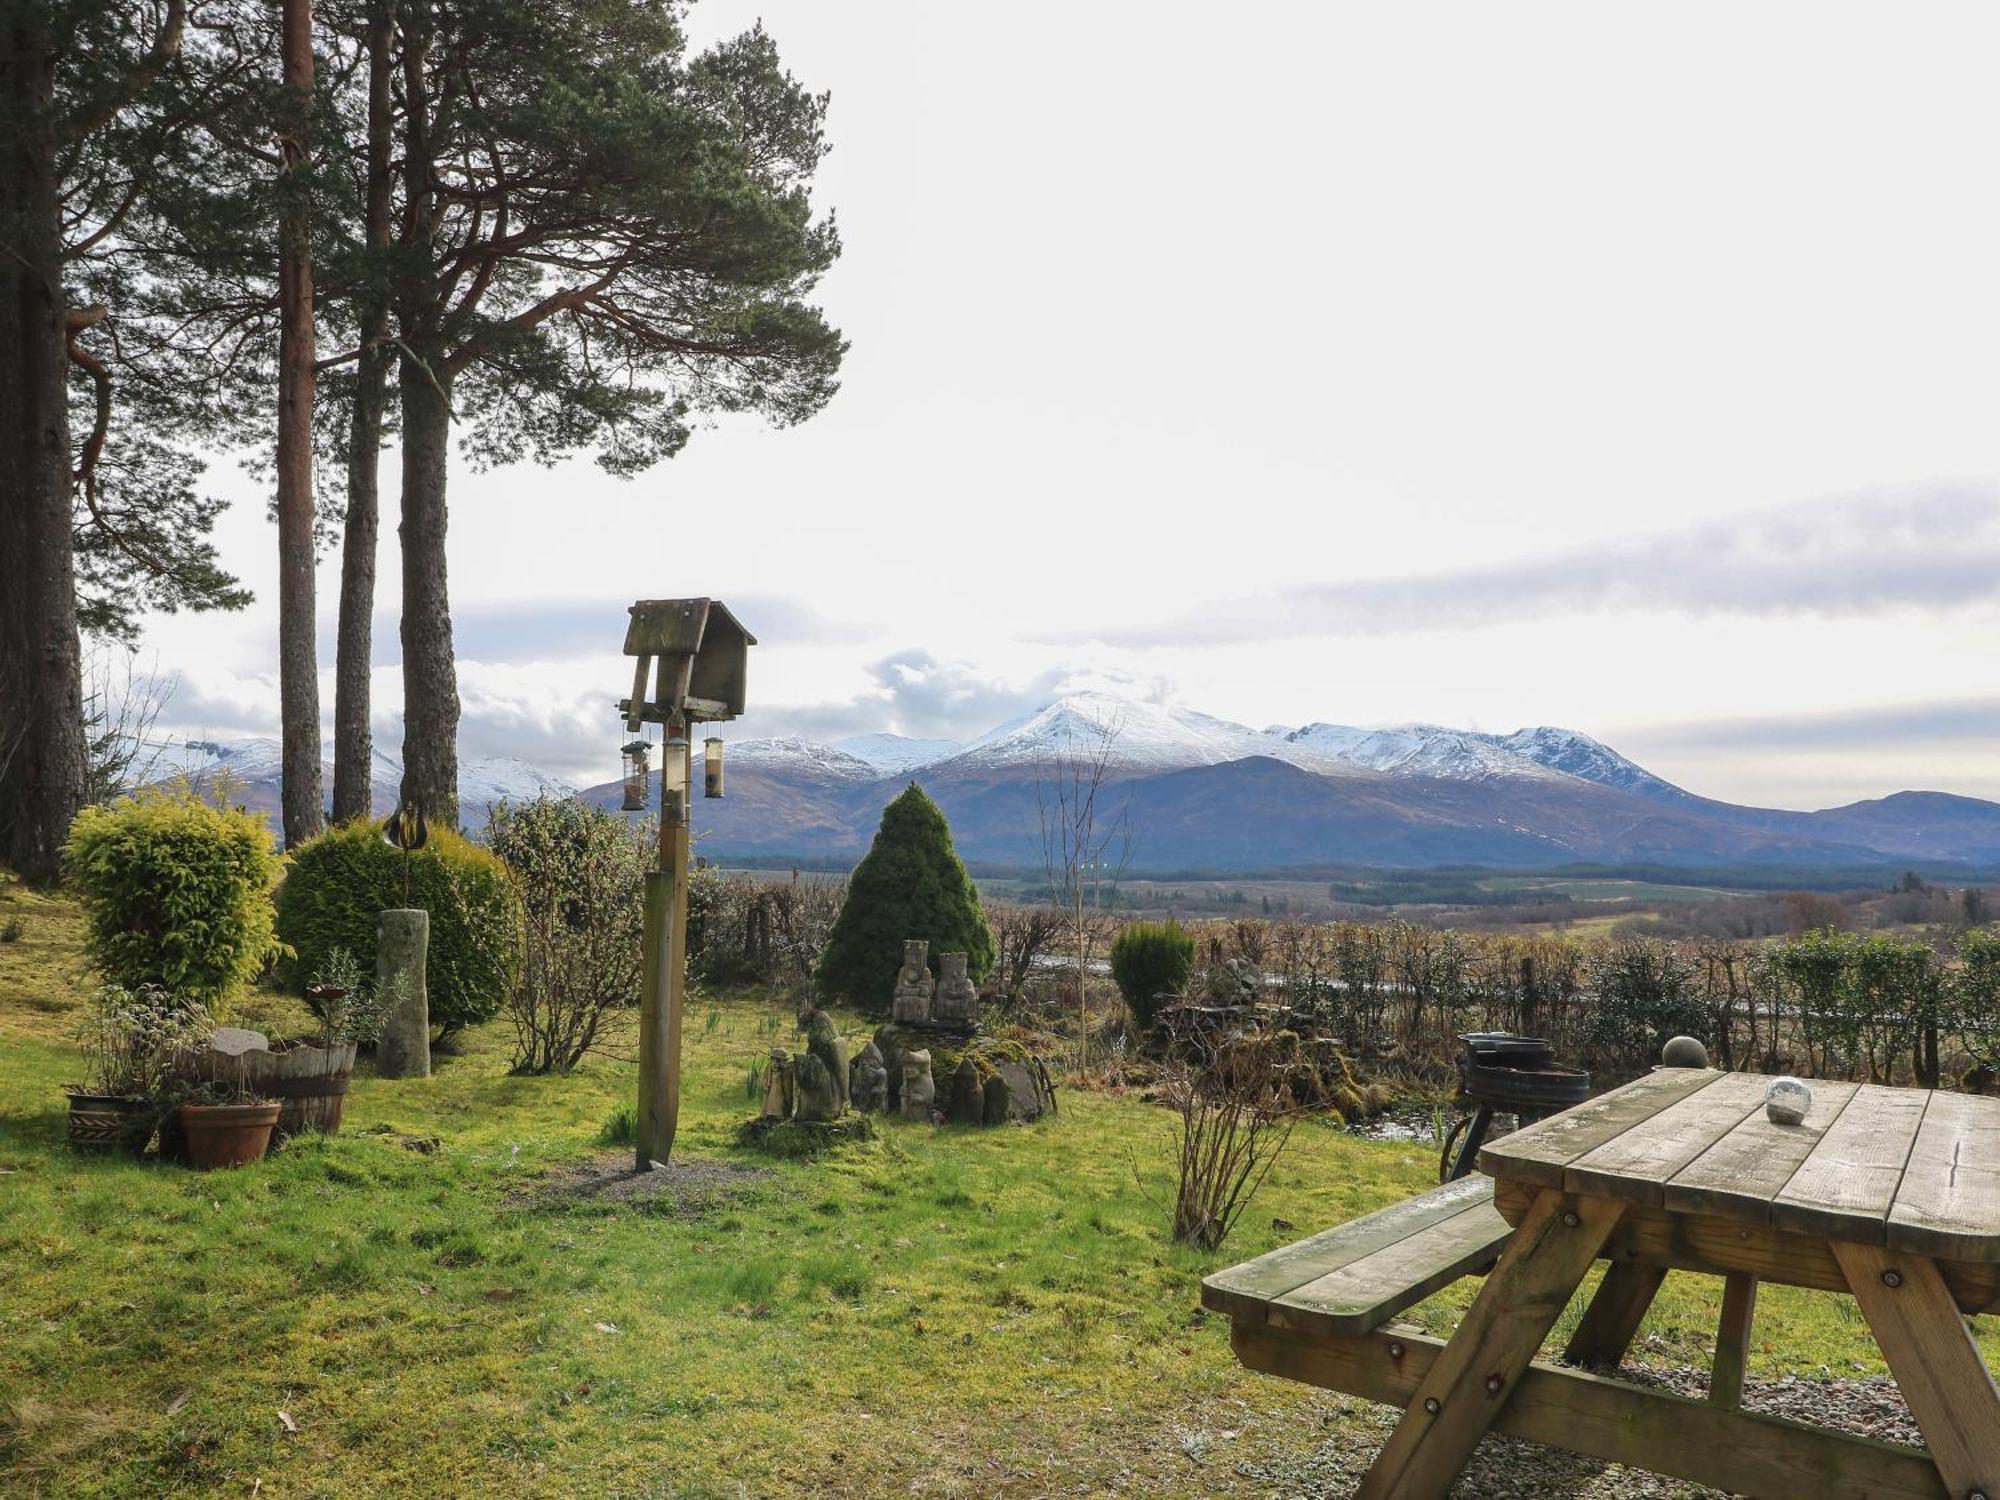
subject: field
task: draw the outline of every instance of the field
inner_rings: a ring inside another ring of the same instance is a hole
[[[821,1161],[772,1161],[736,1146],[748,1062],[791,1033],[791,1017],[753,995],[702,1001],[691,1018],[681,1158],[701,1166],[643,1201],[581,1193],[590,1164],[622,1162],[596,1136],[629,1095],[630,1067],[606,1059],[568,1078],[509,1077],[505,1029],[484,1027],[428,1081],[357,1079],[343,1135],[298,1141],[264,1164],[224,1175],[74,1157],[64,1149],[62,1084],[77,1067],[65,1036],[80,985],[70,907],[0,888],[0,923],[18,915],[23,935],[0,946],[0,1493],[15,1495],[631,1496],[1160,1494],[1245,1495],[1312,1492],[1326,1452],[1379,1441],[1379,1419],[1354,1403],[1239,1370],[1221,1323],[1196,1307],[1200,1275],[1427,1185],[1435,1169],[1427,1145],[1371,1141],[1319,1122],[1307,1126],[1224,1251],[1197,1254],[1166,1238],[1166,1113],[1129,1096],[1062,1091],[1060,1115],[1032,1127],[979,1131],[887,1123],[875,1140]],[[1753,1376],[1877,1373],[1882,1367],[1848,1300],[1774,1288],[1760,1299]],[[1659,1364],[1701,1363],[1712,1335],[1716,1289],[1676,1276],[1641,1331],[1641,1357]],[[1473,1291],[1468,1282],[1417,1310],[1414,1321],[1442,1332]],[[2000,1338],[1980,1319],[1989,1357]]]

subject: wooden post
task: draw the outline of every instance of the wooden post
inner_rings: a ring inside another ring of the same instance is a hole
[[[1666,1275],[1664,1268],[1627,1261],[1613,1261],[1608,1268],[1564,1352],[1563,1359],[1573,1365],[1615,1371],[1621,1363]]]
[[[636,1164],[641,1171],[669,1160],[677,1128],[686,967],[686,909],[690,856],[687,794],[692,766],[688,740],[675,751],[671,737],[663,748],[659,869],[646,876]],[[680,756],[680,787],[674,791],[667,757]]]

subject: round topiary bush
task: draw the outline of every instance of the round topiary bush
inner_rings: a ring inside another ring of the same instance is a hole
[[[88,916],[86,944],[91,959],[107,980],[131,990],[154,984],[179,997],[212,1005],[254,974],[274,950],[271,884],[278,868],[271,837],[260,816],[211,805],[184,788],[178,791],[151,790],[110,804],[85,808],[73,821],[64,851],[65,875],[83,900]]]
[[[1114,940],[1109,954],[1113,976],[1139,1030],[1150,1030],[1156,1020],[1162,994],[1180,994],[1192,969],[1195,948],[1194,937],[1172,920],[1162,923],[1134,923],[1125,927]]]
[[[409,857],[409,894],[404,894],[404,853],[383,841],[378,825],[363,820],[330,830],[296,849],[276,898],[277,936],[294,951],[281,964],[280,977],[290,983],[302,983],[336,946],[350,950],[366,973],[374,971],[377,912],[409,905],[429,912],[429,936],[425,972],[430,1019],[446,1033],[493,1018],[519,981],[522,947],[522,907],[509,869],[497,856],[456,834],[433,826],[426,846]]]
[[[906,939],[929,939],[932,963],[943,953],[962,951],[968,955],[968,973],[975,984],[984,980],[994,960],[994,940],[973,882],[955,851],[947,822],[935,803],[914,783],[886,807],[875,840],[850,879],[844,901],[815,974],[822,997],[845,1002],[870,1015],[888,1013]]]

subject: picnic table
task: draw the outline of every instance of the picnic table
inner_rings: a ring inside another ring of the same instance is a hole
[[[1483,1147],[1480,1173],[1207,1278],[1203,1303],[1232,1317],[1232,1345],[1246,1366],[1404,1407],[1404,1415],[1358,1490],[1363,1500],[1442,1498],[1489,1429],[1756,1497],[2000,1500],[2000,1390],[1981,1358],[1965,1316],[2000,1308],[2000,1100],[1946,1092],[1816,1081],[1804,1122],[1780,1126],[1765,1115],[1766,1076],[1701,1069],[1662,1069]],[[1928,1445],[1918,1450],[1740,1409],[1757,1285],[1762,1281],[1853,1294]],[[1703,1403],[1611,1377],[1668,1269],[1718,1276],[1725,1282],[1709,1397]],[[1448,1343],[1387,1322],[1393,1315],[1468,1273],[1488,1271],[1473,1304]],[[1534,1356],[1597,1259],[1609,1264],[1558,1365]]]

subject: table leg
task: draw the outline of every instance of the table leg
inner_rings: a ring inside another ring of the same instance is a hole
[[[1360,1485],[1356,1500],[1443,1500],[1479,1440],[1514,1394],[1515,1387],[1623,1212],[1622,1202],[1543,1190],[1520,1223],[1456,1333],[1418,1387],[1400,1422]]]
[[[1757,1278],[1750,1273],[1732,1272],[1727,1275],[1714,1355],[1708,1397],[1710,1403],[1733,1410],[1740,1406],[1757,1290]]]
[[[1955,1497],[2000,1497],[2000,1391],[1981,1357],[1968,1326],[1931,1258],[1882,1248],[1835,1241],[1832,1248],[1922,1434],[1948,1492]]]
[[[1665,1268],[1626,1261],[1612,1262],[1563,1353],[1566,1364],[1616,1371],[1666,1275]]]

